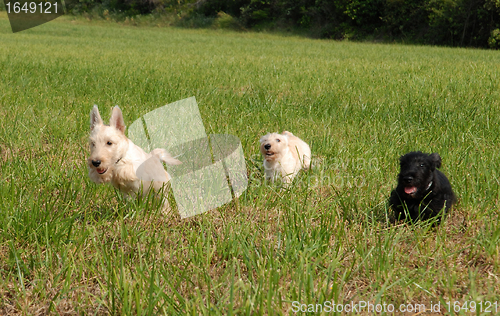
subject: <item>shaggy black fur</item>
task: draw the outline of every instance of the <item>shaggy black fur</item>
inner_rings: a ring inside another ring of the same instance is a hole
[[[390,203],[395,213],[396,219],[406,219],[409,217],[412,221],[429,219],[437,216],[445,207],[445,215],[456,200],[450,182],[442,172],[436,169],[441,166],[441,158],[438,153],[427,154],[419,151],[407,153],[400,158],[400,165],[401,169],[398,178],[398,184],[395,190],[391,192]],[[437,221],[439,224],[439,217]]]

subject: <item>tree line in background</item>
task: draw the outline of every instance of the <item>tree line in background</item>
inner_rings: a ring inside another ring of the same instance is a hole
[[[319,37],[336,39],[369,37],[393,40],[408,40],[414,42],[439,45],[485,47],[500,48],[500,0],[332,0],[200,0],[194,4],[193,13],[208,16],[214,16],[221,11],[235,18],[246,27],[254,27],[260,24],[274,24],[297,27],[309,30]]]
[[[315,37],[338,39],[358,39],[369,38],[387,40],[406,40],[412,42],[439,45],[500,48],[500,0],[334,0],[216,0],[178,1],[164,0],[163,8],[184,9],[189,17],[199,16],[228,21],[232,18],[245,28],[266,27],[290,27],[307,31]],[[128,1],[142,1],[140,0],[124,0]]]
[[[213,26],[247,29],[292,29],[318,38],[347,39],[400,40],[416,43],[468,47],[481,47],[500,48],[500,0],[321,0],[68,0],[74,1],[69,10],[75,14],[86,12],[94,12],[127,16],[154,14],[175,16],[177,21],[173,24],[200,27]]]

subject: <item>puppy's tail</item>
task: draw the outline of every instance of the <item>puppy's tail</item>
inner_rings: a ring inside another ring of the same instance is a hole
[[[164,149],[160,148],[157,148],[152,151],[151,150],[151,154],[157,157],[162,161],[170,165],[178,165],[182,164],[182,162],[173,157]]]

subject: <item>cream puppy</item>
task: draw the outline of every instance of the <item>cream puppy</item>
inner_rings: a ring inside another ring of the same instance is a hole
[[[110,183],[127,196],[134,197],[141,192],[145,195],[152,189],[156,192],[160,191],[165,184],[169,182],[170,176],[165,170],[161,162],[173,165],[179,165],[180,161],[172,157],[165,149],[159,148],[147,153],[124,135],[125,126],[121,110],[116,105],[113,109],[109,125],[104,125],[96,105],[90,113],[90,155],[87,161],[90,179],[97,183]],[[164,209],[168,208],[168,201],[164,199]]]
[[[295,136],[290,132],[285,131],[281,134],[275,133],[268,134],[260,138],[260,150],[264,157],[265,178],[268,180],[274,181],[280,179],[286,184],[290,184],[301,169],[310,169],[311,153],[310,147],[303,141],[299,138]]]

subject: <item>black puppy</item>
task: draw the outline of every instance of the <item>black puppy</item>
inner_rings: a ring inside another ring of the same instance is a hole
[[[438,215],[444,207],[446,215],[452,204],[456,202],[456,198],[452,190],[451,184],[445,175],[441,171],[437,170],[441,165],[441,157],[436,153],[428,154],[418,151],[408,153],[400,158],[400,165],[401,169],[398,178],[398,184],[395,190],[391,192],[390,203],[395,213],[396,219],[406,219],[409,217],[412,221],[429,219]],[[439,217],[437,221],[439,224]]]

